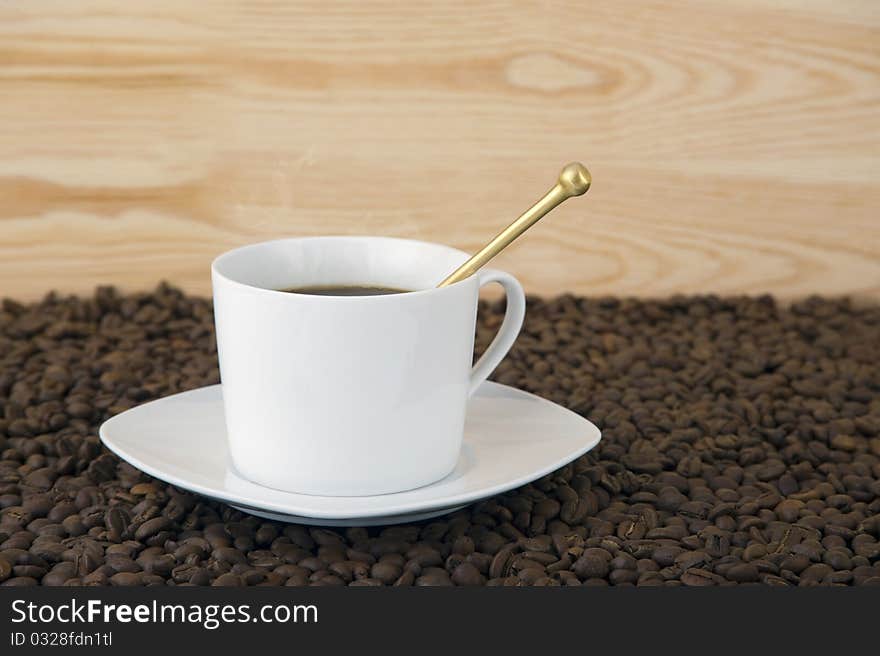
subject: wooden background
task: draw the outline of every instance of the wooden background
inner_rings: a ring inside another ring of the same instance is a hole
[[[500,259],[499,265],[521,277],[529,292],[660,295],[678,292],[775,293],[790,299],[814,292],[880,299],[880,3],[875,0],[618,0],[611,2],[287,2],[280,0],[3,0],[0,4],[0,295],[35,298],[49,289],[84,293],[100,282],[141,290],[163,278],[207,294],[211,257],[235,245],[283,236],[348,233],[408,236],[474,249],[544,192],[563,163],[580,158],[594,171],[594,189],[550,215]]]

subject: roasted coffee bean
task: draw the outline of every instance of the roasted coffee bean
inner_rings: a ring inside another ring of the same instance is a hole
[[[403,572],[402,568],[394,563],[384,562],[378,562],[371,567],[370,576],[388,585],[392,584],[402,576]]]
[[[659,565],[655,561],[645,558],[637,561],[637,571],[641,573],[650,572],[655,572],[659,571]]]
[[[120,572],[110,577],[109,581],[111,585],[128,587],[133,586],[140,586],[144,584],[143,574],[139,572]]]
[[[430,568],[430,571],[426,571],[414,581],[416,586],[452,586],[453,583],[446,571],[435,568]]]
[[[484,575],[488,574],[493,557],[483,553],[477,552],[473,552],[467,556],[466,561],[473,565]]]
[[[12,576],[13,564],[0,552],[0,582],[4,581]]]
[[[685,586],[709,586],[718,584],[720,577],[705,569],[699,568],[692,568],[682,573],[680,580]]]
[[[573,564],[572,571],[582,580],[598,578],[603,578],[608,575],[610,568],[608,559],[594,554],[584,554]]]
[[[281,585],[730,585],[867,585],[880,581],[880,412],[877,405],[880,309],[813,297],[783,308],[768,298],[679,297],[658,301],[577,298],[533,299],[519,342],[494,374],[497,380],[520,386],[584,414],[603,429],[603,440],[589,454],[533,483],[434,521],[402,526],[334,530],[264,521],[149,478],[102,449],[95,430],[106,417],[144,401],[218,381],[210,303],[163,285],[152,292],[125,296],[101,287],[90,300],[53,296],[29,305],[7,300],[0,307],[0,583],[60,585]],[[482,303],[475,349],[481,353],[500,323],[503,304]]]
[[[162,516],[158,516],[143,522],[136,530],[134,536],[136,540],[143,541],[170,527],[172,522],[166,517]]]
[[[799,574],[810,565],[810,560],[806,556],[798,554],[789,554],[783,558],[779,565],[781,570],[787,570],[797,574]]]
[[[212,558],[219,562],[230,564],[244,563],[248,560],[245,554],[231,547],[221,547],[213,550],[212,554]],[[314,570],[323,569],[327,563],[316,558],[305,560],[317,561],[313,568]],[[301,560],[300,564],[305,567],[310,567]]]
[[[474,552],[475,548],[473,539],[468,536],[462,536],[457,538],[452,546],[453,553],[463,555],[461,556],[466,556]]]
[[[240,575],[241,580],[245,586],[251,586],[258,585],[266,580],[268,575],[265,571],[253,569],[243,571]]]
[[[69,562],[59,562],[42,578],[41,584],[45,586],[62,586],[69,580],[76,576],[76,569],[74,564]]]
[[[489,577],[492,579],[500,578],[507,575],[508,562],[510,562],[513,551],[513,547],[506,547],[495,554],[489,568]]]
[[[123,508],[117,506],[109,509],[105,514],[105,525],[110,535],[114,541],[120,541],[125,534],[131,519],[129,515]]]
[[[402,555],[398,553],[389,553],[381,556],[378,560],[378,562],[391,564],[400,567],[404,567],[407,562],[406,558]]]
[[[142,566],[124,554],[108,554],[106,558],[106,564],[112,568],[116,572],[135,572],[142,571]]]
[[[392,585],[396,587],[409,587],[413,586],[416,578],[413,572],[409,571],[404,571],[401,575]]]
[[[624,553],[620,553],[612,559],[609,564],[611,569],[632,570],[637,569],[637,560],[631,555]]]
[[[659,491],[658,498],[658,509],[670,512],[675,512],[683,503],[687,502],[687,497],[674,487],[665,487]]]
[[[850,570],[852,566],[852,560],[846,549],[837,548],[827,550],[823,556],[823,562],[829,565],[835,570]]]
[[[748,562],[762,558],[767,555],[767,549],[765,545],[757,543],[753,543],[747,547],[743,553],[743,559]]]
[[[610,572],[608,579],[611,584],[617,586],[627,584],[635,584],[639,578],[639,574],[636,570],[630,569],[617,569]]]
[[[240,576],[232,573],[227,573],[219,576],[210,584],[215,587],[241,587],[245,584]]]
[[[832,566],[822,563],[818,563],[811,565],[801,572],[800,577],[801,581],[806,581],[821,582],[833,572]]]
[[[298,573],[292,575],[288,577],[284,584],[285,586],[292,587],[308,586],[310,582],[309,579],[309,575],[305,574]]]
[[[676,565],[684,570],[695,567],[700,567],[710,562],[711,558],[705,551],[691,551],[681,553],[675,560],[675,565]]]
[[[673,545],[663,545],[653,550],[651,557],[661,568],[671,566],[679,556],[685,552],[683,548]]]
[[[139,561],[143,569],[146,574],[157,574],[161,576],[169,576],[176,564],[176,559],[170,554],[158,554],[144,559]]]
[[[469,562],[463,562],[456,567],[452,573],[451,579],[454,584],[461,586],[474,586],[481,585],[485,580],[477,568]],[[541,572],[543,575],[543,568]]]
[[[427,545],[420,545],[409,550],[406,555],[409,561],[414,562],[424,568],[438,566],[442,565],[443,561],[442,557],[438,551],[432,547]]]
[[[0,584],[5,587],[30,587],[39,585],[39,580],[32,577],[21,576],[7,579]]]
[[[478,544],[479,550],[488,555],[493,556],[508,542],[505,537],[494,531],[490,531],[480,539]]]
[[[727,569],[725,575],[730,580],[740,583],[757,581],[760,573],[757,566],[752,563],[736,563]]]

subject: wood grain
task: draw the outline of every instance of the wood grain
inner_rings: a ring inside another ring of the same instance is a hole
[[[97,284],[116,283],[127,289],[149,288],[162,279],[208,294],[211,257],[235,245],[289,235],[384,234],[440,241],[473,251],[547,189],[564,162],[580,158],[595,176],[591,193],[556,210],[499,258],[497,264],[521,277],[529,292],[658,295],[683,292],[772,293],[791,299],[815,292],[880,299],[880,3],[854,0],[629,0],[612,3],[562,2],[303,2],[210,0],[206,2],[75,0],[43,2],[0,2],[0,295],[34,298],[51,289],[84,294]]]

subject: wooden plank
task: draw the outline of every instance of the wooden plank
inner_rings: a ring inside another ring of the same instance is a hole
[[[564,162],[579,158],[593,170],[595,183],[589,195],[561,207],[499,258],[497,265],[517,274],[532,293],[571,291],[588,294],[773,293],[789,299],[816,292],[880,299],[880,182],[880,10],[875,2],[820,0],[676,1],[471,3],[446,1],[405,7],[396,2],[128,2],[89,0],[36,3],[0,3],[0,295],[35,298],[51,288],[80,294],[107,282],[138,290],[165,278],[191,291],[209,293],[208,265],[215,254],[239,244],[295,234],[384,234],[440,241],[472,251],[544,191]]]

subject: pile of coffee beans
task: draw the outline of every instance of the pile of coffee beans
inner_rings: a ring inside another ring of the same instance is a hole
[[[54,585],[356,585],[361,586],[538,585],[547,586],[878,585],[880,576],[880,306],[854,307],[847,301],[812,298],[785,308],[768,298],[677,297],[661,301],[580,298],[530,299],[525,331],[494,379],[540,394],[589,418],[603,430],[603,440],[590,454],[531,484],[435,520],[399,526],[332,530],[266,521],[154,480],[104,450],[95,431],[104,419],[150,399],[219,381],[210,302],[163,285],[151,293],[124,295],[102,287],[88,300],[50,295],[35,305],[3,300],[0,310],[0,578],[3,586]],[[501,322],[502,306],[482,305],[476,347],[483,350]]]

